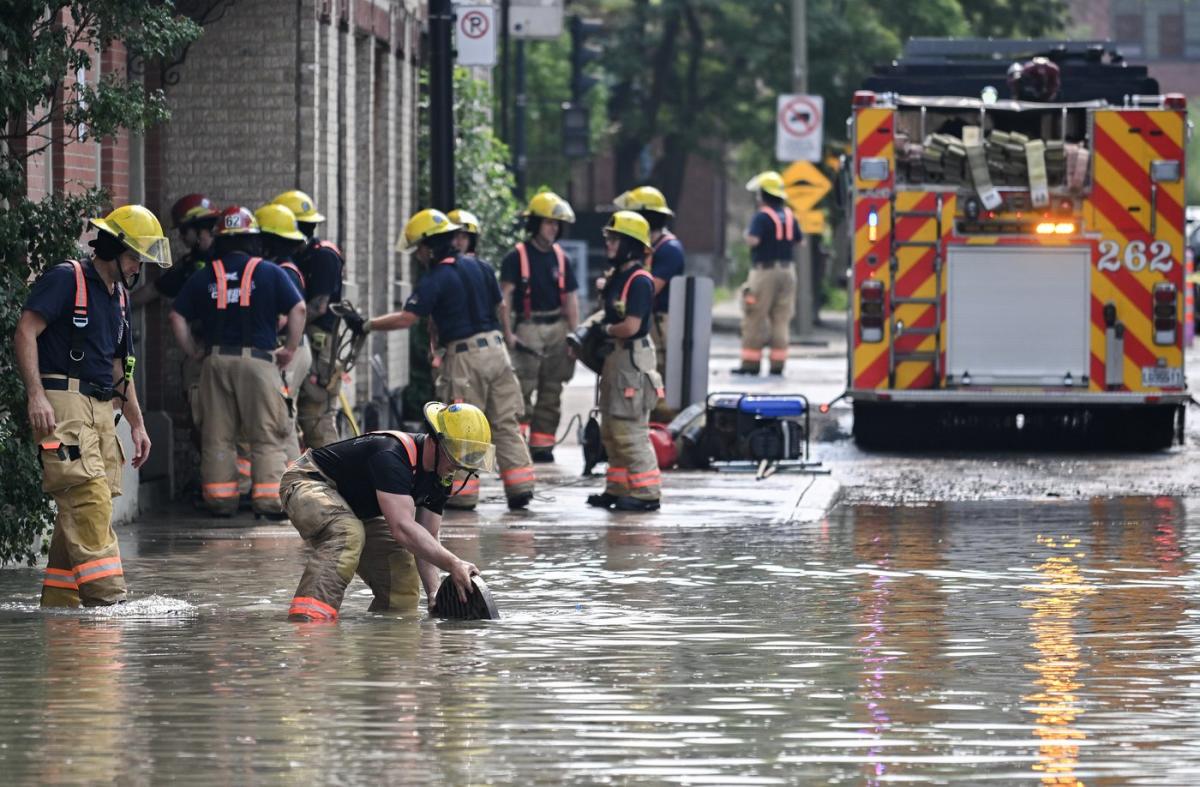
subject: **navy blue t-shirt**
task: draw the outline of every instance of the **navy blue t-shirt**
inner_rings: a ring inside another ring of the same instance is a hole
[[[670,283],[671,278],[684,274],[685,257],[683,245],[674,235],[668,233],[661,238],[658,246],[653,253],[651,267],[651,272],[654,277],[665,280],[667,284],[655,298],[654,311],[660,313],[667,313],[669,309]]]
[[[623,271],[616,273],[608,279],[604,291],[604,323],[615,324],[632,315],[641,318],[642,322],[638,332],[629,338],[639,338],[647,335],[654,294],[652,277],[648,276],[640,276],[630,284],[625,300],[621,300],[627,280],[639,270],[645,270],[639,265],[633,265]]]
[[[525,244],[529,259],[531,302],[531,311],[549,311],[561,308],[562,301],[559,289],[559,264],[557,256],[553,248],[547,251],[540,251],[531,241]],[[512,305],[514,313],[518,318],[524,314],[525,294],[521,275],[519,254],[515,249],[506,255],[501,264],[501,281],[515,285]],[[566,293],[576,292],[578,288],[571,262],[568,257],[565,262],[564,289]]]
[[[123,359],[132,353],[132,338],[127,314],[121,307],[121,285],[117,284],[111,293],[90,261],[82,262],[88,299],[88,325],[82,329],[74,327],[74,307],[76,295],[76,279],[72,264],[66,263],[49,268],[34,283],[23,308],[41,316],[48,324],[37,340],[39,371],[43,374],[69,374],[69,353],[73,331],[80,331],[83,341],[84,356],[80,365],[79,374],[81,380],[103,387],[111,387],[117,382],[112,367],[115,359]]]
[[[405,304],[404,310],[422,316],[432,316],[437,329],[439,339],[443,344],[482,332],[501,329],[495,311],[502,298],[492,265],[471,256],[453,256],[431,266],[420,280]]]
[[[324,295],[329,296],[329,303],[334,304],[342,301],[343,273],[343,257],[333,244],[314,237],[296,257],[296,262],[305,280],[305,298],[310,301]],[[333,331],[337,318],[330,310],[321,316],[311,321],[310,325],[328,331]]]
[[[214,250],[211,245],[208,250],[193,249],[188,252],[154,281],[153,285],[162,296],[170,298],[177,297],[187,279],[196,271],[204,269],[214,256]]]
[[[364,520],[381,516],[376,491],[411,496],[415,505],[436,514],[442,514],[449,492],[434,472],[425,470],[419,463],[426,435],[411,434],[416,446],[417,466],[410,462],[407,450],[397,438],[386,434],[370,433],[334,443],[312,451],[312,458],[318,466],[333,482],[356,516]]]
[[[792,220],[792,241],[786,240],[786,232],[785,215],[783,209],[775,210],[768,207],[761,207],[752,220],[747,234],[760,238],[759,244],[750,250],[753,262],[769,262],[793,259],[793,246],[801,240],[803,235],[798,222],[793,215]],[[784,231],[779,233],[775,223],[765,211],[771,211],[779,218],[779,228]]]
[[[240,279],[249,257],[243,252],[233,252],[222,259],[226,271],[227,301],[221,336],[216,338],[218,319],[216,304],[216,279],[212,264],[190,277],[174,302],[173,309],[189,321],[200,320],[203,325],[205,338],[210,346],[242,347],[242,318],[239,300],[241,290]],[[250,303],[250,346],[272,352],[276,347],[278,316],[289,312],[301,299],[301,295],[284,270],[270,261],[262,260],[253,273]]]

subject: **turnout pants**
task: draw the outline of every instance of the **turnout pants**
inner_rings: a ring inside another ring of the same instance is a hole
[[[561,416],[561,404],[563,387],[574,375],[574,362],[567,353],[566,338],[569,327],[564,317],[551,322],[543,323],[518,318],[515,331],[517,338],[530,352],[521,349],[515,350],[512,359],[524,402],[524,414],[521,421],[529,425],[529,446],[534,449],[553,449]],[[545,319],[555,314],[534,312],[532,317]]]
[[[661,379],[654,367],[655,356],[653,343],[647,338],[618,341],[615,349],[606,357],[600,380],[601,438],[608,457],[606,492],[619,497],[627,496],[645,500],[659,500],[661,491],[661,476],[649,436],[649,415],[662,395]]]
[[[284,395],[290,423],[290,431],[284,442],[286,464],[293,462],[300,456],[300,448],[296,401],[299,389],[312,363],[312,356],[306,337],[301,343],[287,368],[283,370],[281,389]],[[253,491],[251,452],[250,444],[243,438],[239,438],[237,449],[238,490],[240,498],[250,497]]]
[[[787,358],[789,341],[789,324],[794,311],[796,276],[792,262],[782,261],[773,265],[753,264],[747,282],[742,291],[743,312],[741,357],[743,369],[760,369],[764,346],[769,345],[771,369],[781,371]]]
[[[112,498],[121,494],[121,476],[125,458],[115,430],[113,408],[111,402],[101,402],[78,393],[78,381],[71,380],[71,390],[45,392],[55,414],[56,428],[38,441],[44,491],[54,498],[57,511],[42,588],[41,605],[47,607],[101,606],[122,602],[126,597],[126,588],[117,538],[112,526]]]
[[[536,478],[528,449],[520,433],[518,418],[522,403],[521,392],[500,333],[495,330],[448,343],[437,384],[437,395],[443,402],[472,404],[480,408],[488,418],[506,497],[534,492]],[[479,487],[477,478],[472,478],[462,490],[450,498],[447,505],[456,508],[470,507],[478,502]],[[455,490],[461,483],[461,478],[455,481]]]
[[[334,485],[320,470],[306,452],[284,475],[280,485],[283,505],[293,525],[311,548],[305,569],[289,610],[289,616],[303,616],[310,620],[335,621],[347,587],[357,572],[375,595],[369,610],[415,609],[419,598],[419,578],[414,557],[393,539],[383,517],[362,521],[356,516]]]
[[[656,360],[656,368],[665,388],[666,372],[666,348],[668,336],[668,326],[669,316],[667,312],[653,312],[651,318],[650,332],[649,336],[654,344]],[[651,420],[657,422],[668,422],[676,415],[667,405],[665,398],[660,398],[651,414]]]
[[[201,378],[199,418],[202,429],[201,476],[203,500],[213,513],[228,515],[236,512],[238,506],[237,443],[240,436],[248,443],[252,478],[251,497],[252,508],[259,513],[276,513],[280,511],[279,484],[288,460],[287,442],[292,434],[292,423],[282,391],[282,382],[278,368],[272,361],[253,357],[248,348],[239,355],[210,354],[204,361]]]
[[[323,330],[310,327],[307,332],[312,361],[308,374],[300,386],[297,404],[298,420],[306,448],[322,447],[339,439],[336,428],[336,413],[342,381],[342,367],[333,361],[334,352],[333,335]]]

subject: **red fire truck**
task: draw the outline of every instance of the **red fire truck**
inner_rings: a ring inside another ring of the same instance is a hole
[[[927,39],[910,41],[902,58],[876,71],[855,95],[849,135],[853,148],[846,221],[851,233],[848,393],[854,404],[854,436],[860,446],[904,450],[933,446],[1034,445],[1067,448],[1114,447],[1150,450],[1168,447],[1181,435],[1186,392],[1183,345],[1185,99],[1163,94],[1144,68],[1126,64],[1107,42],[949,41]]]

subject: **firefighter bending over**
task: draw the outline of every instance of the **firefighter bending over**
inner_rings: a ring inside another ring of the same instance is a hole
[[[313,550],[289,610],[289,619],[302,622],[336,620],[347,586],[357,572],[375,594],[370,611],[415,608],[418,598],[418,575],[431,609],[439,586],[438,567],[448,572],[464,603],[471,590],[471,576],[480,573],[474,564],[461,560],[438,542],[443,509],[457,472],[471,474],[493,470],[495,460],[488,421],[482,412],[472,405],[431,402],[423,407],[427,433],[375,432],[305,452],[282,479],[282,499],[292,523]]]

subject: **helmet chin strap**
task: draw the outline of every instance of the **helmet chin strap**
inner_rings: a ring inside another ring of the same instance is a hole
[[[127,290],[131,291],[136,285],[140,278],[141,266],[133,273],[131,277],[127,278],[121,270],[118,262],[118,269],[120,277]]]

